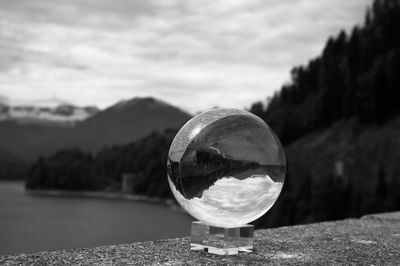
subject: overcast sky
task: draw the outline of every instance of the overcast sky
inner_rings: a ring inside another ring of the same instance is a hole
[[[303,64],[320,53],[328,37],[337,34],[340,29],[350,30],[353,25],[361,23],[367,6],[371,4],[371,0],[242,0],[205,1],[197,0],[146,0],[141,1],[117,0],[0,0],[0,96],[8,98],[9,103],[40,103],[64,100],[77,105],[96,105],[103,108],[120,100],[140,96],[154,96],[194,113],[214,106],[243,108],[249,107],[252,102],[265,99],[289,80],[290,69],[296,65]]]

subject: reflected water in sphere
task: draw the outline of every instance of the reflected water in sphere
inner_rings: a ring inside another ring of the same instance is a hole
[[[281,143],[265,122],[258,117],[246,111],[234,109],[216,109],[200,114],[193,118],[182,127],[175,137],[170,147],[167,164],[168,170],[168,181],[174,196],[182,207],[190,214],[197,219],[208,225],[228,228],[241,226],[260,217],[272,207],[281,192],[285,177],[286,163],[284,152]]]

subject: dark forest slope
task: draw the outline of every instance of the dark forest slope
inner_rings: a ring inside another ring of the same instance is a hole
[[[288,165],[287,177],[284,189],[277,203],[266,216],[255,222],[260,226],[271,226],[309,222],[359,216],[366,213],[395,210],[400,209],[400,200],[398,192],[400,188],[400,168],[399,163],[400,153],[400,0],[376,0],[367,12],[363,27],[355,26],[349,35],[342,31],[338,36],[328,40],[322,54],[309,62],[306,66],[295,67],[292,71],[292,81],[270,99],[267,108],[261,101],[252,105],[251,111],[260,116],[274,129],[285,146]]]
[[[282,87],[280,91],[271,98],[266,109],[263,103],[259,102],[252,105],[251,111],[266,120],[276,132],[284,144],[289,143],[308,133],[327,127],[340,120],[356,117],[363,124],[376,124],[381,125],[400,113],[400,0],[376,0],[367,12],[363,27],[355,26],[349,35],[343,31],[335,37],[328,40],[322,54],[311,61],[306,65],[293,68],[291,83]]]

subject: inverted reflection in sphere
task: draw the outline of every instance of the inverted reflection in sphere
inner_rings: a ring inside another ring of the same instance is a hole
[[[285,158],[283,148],[275,135],[262,119],[246,111],[233,109],[215,109],[210,111],[199,114],[184,125],[175,137],[170,147],[167,164],[168,168],[168,180],[172,191],[179,204],[189,213],[197,219],[209,225],[223,227],[239,227],[260,217],[272,207],[281,192],[285,176]]]

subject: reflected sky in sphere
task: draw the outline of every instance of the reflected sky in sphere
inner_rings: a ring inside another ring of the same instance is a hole
[[[216,109],[197,115],[183,126],[174,139],[171,145],[167,162],[168,170],[168,180],[172,191],[179,204],[189,213],[197,219],[209,225],[224,227],[237,227],[250,222],[260,217],[272,207],[281,192],[285,176],[286,163],[283,148],[275,135],[265,122],[256,116],[246,111],[233,109]]]

